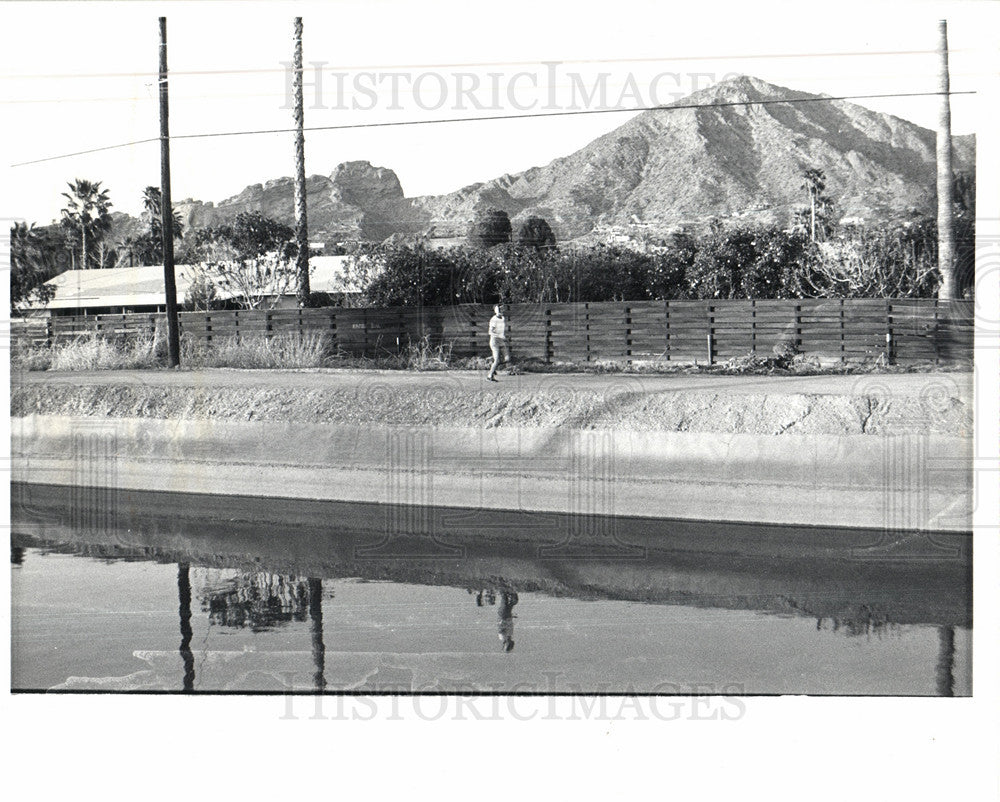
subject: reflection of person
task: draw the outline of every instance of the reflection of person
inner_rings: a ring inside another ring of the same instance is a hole
[[[507,319],[505,315],[505,307],[497,304],[494,308],[494,314],[489,323],[489,345],[494,358],[487,377],[491,381],[497,381],[495,375],[500,363],[502,353],[505,364],[510,364],[510,353],[507,338]]]
[[[518,603],[518,596],[516,592],[504,590],[500,594],[500,604],[498,612],[499,616],[498,635],[504,651],[508,652],[514,649],[513,630],[513,607]]]

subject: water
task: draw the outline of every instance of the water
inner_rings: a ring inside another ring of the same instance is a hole
[[[969,695],[971,691],[971,538],[966,535],[935,535],[719,525],[700,522],[573,519],[564,516],[386,508],[365,505],[224,498],[15,485],[12,550],[12,688],[21,690],[242,692],[323,691],[448,691]]]

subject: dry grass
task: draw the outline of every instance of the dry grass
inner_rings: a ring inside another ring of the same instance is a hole
[[[371,369],[418,371],[487,370],[492,360],[488,357],[455,357],[450,344],[432,345],[426,336],[397,354],[389,353],[375,357],[356,356],[333,348],[328,334],[315,332],[302,334],[282,334],[267,338],[226,338],[207,342],[181,337],[181,364],[186,368],[289,369],[316,368]],[[516,359],[507,372],[613,374],[822,375],[885,372],[913,372],[969,369],[967,365],[887,365],[883,355],[864,361],[843,363],[825,362],[806,355],[749,354],[711,365],[669,362],[663,359],[627,362],[622,360],[546,363],[537,358]],[[11,355],[11,371],[72,371],[150,369],[167,367],[166,338],[159,330],[155,335],[108,338],[93,335],[55,344],[52,348],[15,345]]]
[[[31,370],[75,371],[101,370],[146,369],[156,367],[160,364],[161,341],[150,335],[118,339],[109,339],[92,335],[77,338],[52,348],[17,348],[12,354],[11,363],[12,369]]]
[[[263,337],[249,338],[227,338],[207,344],[196,343],[189,340],[182,341],[181,364],[188,367],[221,367],[251,369],[310,368],[322,367],[327,364],[330,345],[329,336],[321,333],[307,333],[302,335],[294,334],[283,334],[268,338]]]

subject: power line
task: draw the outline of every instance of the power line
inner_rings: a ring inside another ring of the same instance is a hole
[[[0,105],[16,105],[25,106],[70,103],[155,102],[155,98],[150,94],[141,94],[135,93],[130,95],[91,97],[70,96],[64,97],[35,97],[12,99],[0,99]],[[186,100],[231,100],[235,98],[286,98],[286,92],[231,92],[204,94],[171,93]],[[976,78],[994,74],[984,70],[966,71],[952,70],[950,75],[968,78]],[[898,77],[898,73],[867,74],[866,79],[894,78]],[[611,88],[627,86],[627,80],[624,79],[606,83]],[[564,83],[549,84],[538,84],[539,89],[568,86]],[[402,89],[402,93],[413,94],[412,90]],[[154,83],[148,83],[144,86],[149,89]]]
[[[588,109],[578,110],[445,118],[344,124],[306,127],[305,131],[321,131],[346,130],[508,120],[562,117],[614,113],[633,113],[647,111],[674,111],[695,109],[761,105],[806,103],[870,99],[941,96],[943,92],[912,92],[908,93],[887,93],[839,96],[820,96],[784,99],[768,99],[699,104],[678,104],[625,108]],[[10,167],[19,167],[158,141],[157,137],[143,139],[15,163]],[[295,128],[277,128],[174,135],[170,139],[178,140],[273,134],[294,132]],[[975,90],[947,92],[949,96],[978,94]]]
[[[664,56],[595,59],[565,59],[409,64],[381,65],[377,64],[343,65],[330,65],[321,61],[323,71],[390,70],[406,70],[427,69],[541,66],[548,64],[567,65],[629,63],[689,62],[700,61],[777,59],[852,57],[871,57],[933,55],[937,50],[888,50],[884,51],[854,51],[759,54]],[[134,72],[19,74],[0,75],[1,80],[34,80],[80,78],[86,79],[101,78],[156,77],[158,73],[146,71]],[[281,68],[216,69],[171,71],[173,76],[242,75],[284,73],[289,70]],[[951,49],[951,53],[971,52],[967,49]],[[303,68],[303,73],[314,68]]]

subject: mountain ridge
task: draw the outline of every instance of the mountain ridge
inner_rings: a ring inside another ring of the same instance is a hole
[[[306,179],[311,241],[331,242],[354,239],[381,240],[394,235],[464,236],[474,215],[488,207],[502,208],[516,222],[532,214],[547,218],[561,241],[619,227],[639,227],[658,231],[717,218],[741,217],[784,224],[806,201],[801,171],[811,166],[825,171],[827,190],[841,216],[870,219],[892,218],[933,211],[936,193],[935,133],[901,118],[844,101],[778,86],[744,74],[705,88],[659,109],[645,111],[572,153],[539,166],[468,185],[448,194],[406,197],[395,171],[363,161],[343,162],[328,176],[314,175]],[[242,211],[257,211],[291,225],[295,220],[291,177],[251,185],[217,204],[188,200],[175,204],[189,228],[219,223]],[[975,169],[975,136],[953,136],[955,172]]]

